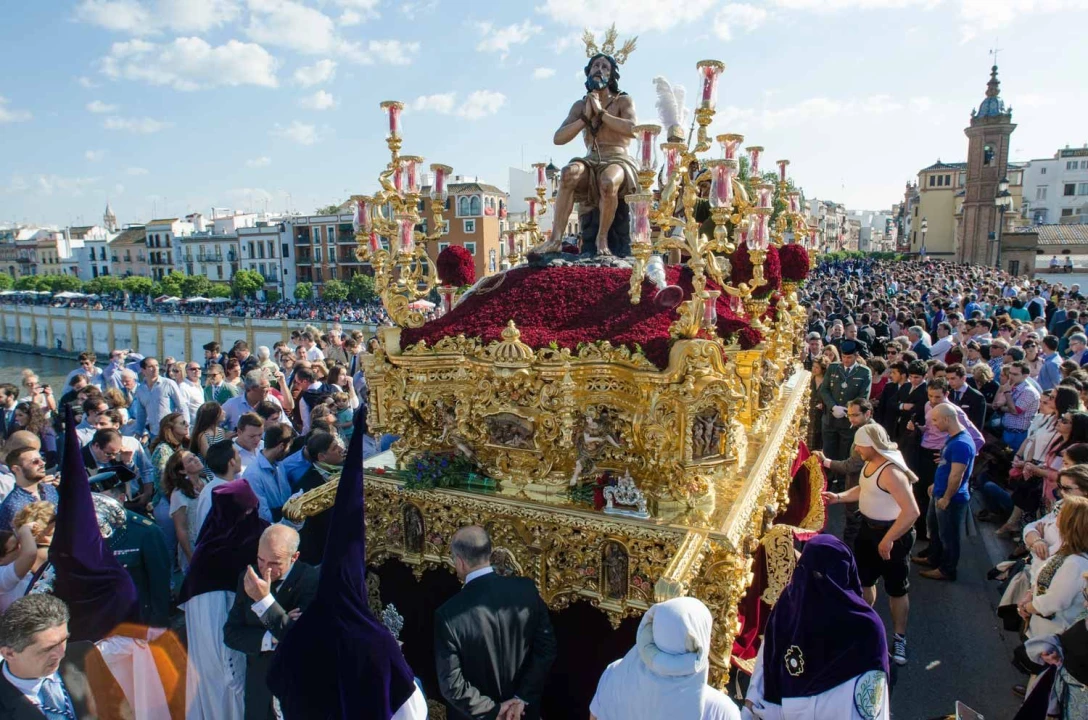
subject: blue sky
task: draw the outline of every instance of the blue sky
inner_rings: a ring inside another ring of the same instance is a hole
[[[552,146],[550,136],[582,89],[583,25],[602,29],[615,20],[624,35],[639,34],[638,48],[621,70],[621,87],[633,95],[640,121],[657,122],[651,78],[660,75],[694,90],[696,61],[711,57],[725,62],[714,132],[740,132],[767,149],[766,159],[790,158],[792,174],[809,196],[839,200],[852,208],[883,209],[902,198],[903,183],[936,159],[963,160],[970,109],[982,100],[994,45],[999,46],[1003,98],[1014,108],[1013,159],[1048,157],[1060,146],[1088,143],[1088,102],[1081,70],[1088,65],[1088,48],[1079,29],[1088,18],[1088,0],[542,0],[495,2],[476,0],[60,0],[7,4],[0,63],[0,222],[97,223],[108,197],[122,223],[218,207],[303,211],[374,189],[376,173],[387,160],[380,100],[405,100],[405,150],[505,188],[510,167],[553,158],[560,165],[581,148]]]

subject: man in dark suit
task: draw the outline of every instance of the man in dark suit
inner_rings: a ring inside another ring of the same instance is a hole
[[[240,576],[235,602],[224,626],[224,644],[246,654],[245,720],[270,720],[275,717],[272,705],[272,694],[266,682],[276,644],[283,638],[301,612],[305,611],[316,594],[319,576],[318,570],[312,566],[298,561],[299,534],[288,526],[277,524],[268,527],[261,536],[257,556],[257,572],[250,566]]]
[[[532,579],[498,576],[490,568],[491,542],[485,529],[471,526],[460,529],[451,540],[451,552],[457,575],[465,584],[461,591],[437,610],[435,620],[435,649],[437,674],[441,693],[452,709],[451,717],[459,719],[480,718],[503,720],[537,720],[540,716],[541,696],[549,670],[557,655],[556,641],[547,609]]]
[[[51,594],[34,594],[16,600],[0,618],[0,657],[4,658],[0,670],[0,718],[7,720],[43,720],[47,718],[62,717],[79,719],[94,717],[88,705],[89,698],[69,687],[68,676],[62,667],[67,647],[69,613],[66,603]]]
[[[19,391],[15,385],[8,383],[0,384],[0,439],[6,439],[15,431],[19,429],[18,425],[14,422],[14,410],[17,403]]]
[[[889,381],[885,384],[874,413],[874,419],[887,431],[889,438],[895,438],[898,414],[898,395],[900,390],[907,382],[907,364],[901,361],[891,363],[889,367]]]
[[[931,356],[931,348],[926,342],[922,326],[912,326],[908,331],[908,337],[911,343],[910,350],[916,353],[919,360],[928,360]]]
[[[857,362],[859,344],[853,340],[846,340],[841,343],[842,363],[830,363],[819,391],[825,407],[825,422],[823,432],[824,453],[830,460],[844,460],[848,457],[853,439],[855,429],[849,421],[847,406],[850,401],[861,398],[868,399],[871,391],[872,379],[871,371]]]
[[[965,367],[958,363],[948,366],[946,376],[950,386],[949,401],[962,408],[972,424],[981,431],[985,428],[986,400],[982,393],[967,383],[968,374]]]
[[[344,445],[339,436],[319,430],[311,432],[306,443],[306,454],[311,460],[311,465],[301,477],[297,488],[305,493],[327,483],[335,469],[343,465],[346,457]],[[327,511],[307,519],[301,531],[302,561],[312,564],[321,564],[332,513]]]

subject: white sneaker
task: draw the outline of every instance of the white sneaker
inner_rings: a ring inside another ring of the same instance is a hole
[[[892,659],[896,665],[902,666],[906,665],[908,661],[907,654],[907,645],[905,637],[895,634],[893,637],[893,648],[890,654]]]

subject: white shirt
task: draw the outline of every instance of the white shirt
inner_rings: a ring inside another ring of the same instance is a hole
[[[262,617],[272,605],[277,602],[271,591],[265,597],[251,605],[251,609],[258,618]],[[274,650],[278,640],[267,630],[262,638],[261,652],[270,652]],[[294,567],[294,562],[288,570],[278,581],[282,585],[290,574]]]
[[[42,685],[46,677],[51,679],[56,682],[61,682],[59,675],[55,672],[48,676],[31,680],[16,677],[8,669],[7,663],[3,663],[0,667],[4,677],[32,703],[36,707],[40,707],[39,693]]]
[[[183,380],[179,385],[183,399],[187,402],[188,418],[190,425],[195,423],[197,411],[204,401],[204,394],[203,389],[200,385],[189,380]]]
[[[492,566],[488,566],[469,572],[466,576],[464,585],[466,585],[475,579],[494,572]]]
[[[195,511],[196,515],[194,526],[197,534],[191,540],[195,547],[196,540],[211,508],[212,500],[212,492],[214,488],[226,483],[227,481],[215,475],[212,480],[205,484],[198,496],[197,503]]]
[[[242,477],[249,466],[256,465],[261,447],[264,443],[259,444],[257,450],[251,452],[240,445],[235,440],[234,445],[239,454],[241,463],[241,468],[237,474],[237,477]]]
[[[951,336],[947,336],[939,339],[930,347],[931,357],[944,363],[946,355],[952,347],[952,340]]]
[[[324,354],[316,344],[312,347],[305,351],[306,359],[312,362],[324,359]]]
[[[223,405],[223,409],[229,428],[233,430],[237,428],[238,421],[243,414],[257,411],[247,402],[244,391],[237,396],[226,401]],[[278,399],[270,393],[264,398],[282,409],[282,405]]]

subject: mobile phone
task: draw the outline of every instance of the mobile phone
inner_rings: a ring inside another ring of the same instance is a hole
[[[956,720],[984,720],[984,716],[963,704],[962,702],[958,701],[956,703]]]

